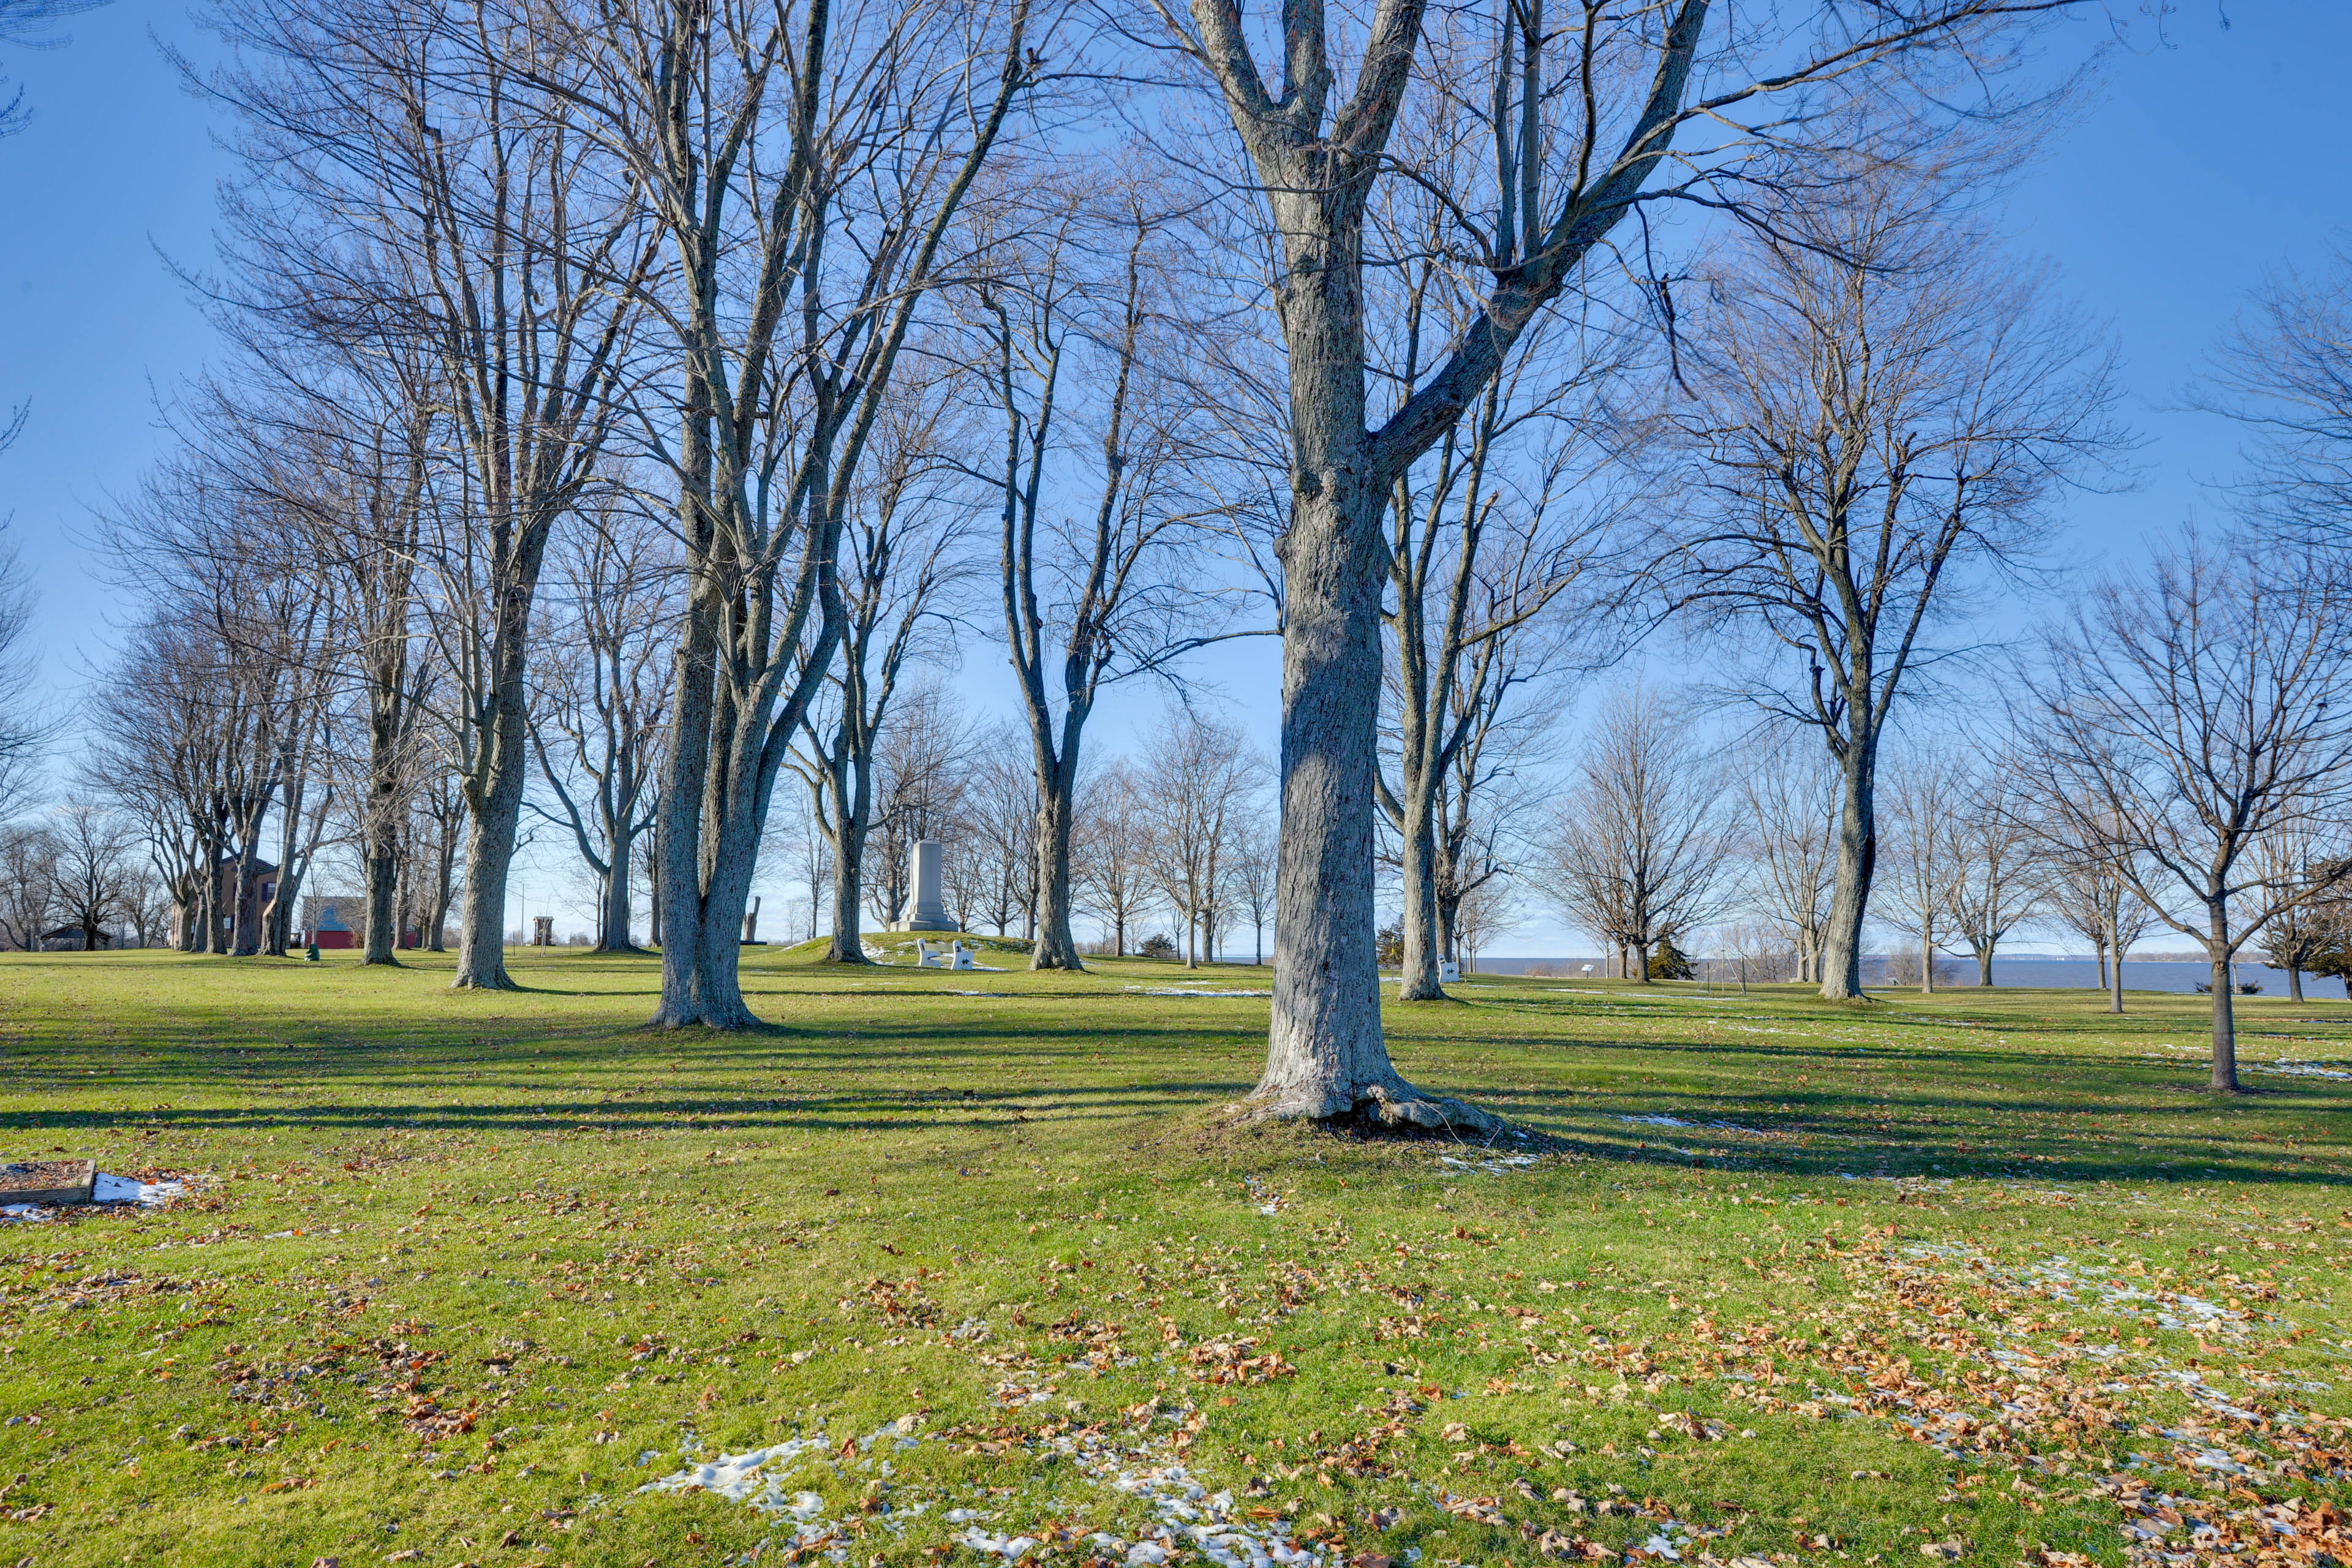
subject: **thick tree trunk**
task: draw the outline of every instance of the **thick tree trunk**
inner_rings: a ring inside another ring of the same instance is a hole
[[[2220,940],[2209,943],[2211,980],[2211,1067],[2210,1087],[2218,1092],[2238,1093],[2239,1089],[2234,1047],[2233,981],[2227,948]]]
[[[1861,980],[1861,934],[1874,870],[1875,850],[1874,782],[1874,749],[1852,741],[1844,763],[1832,900],[1823,944],[1818,993],[1825,999],[1852,1000],[1864,996]]]
[[[1328,1119],[1351,1115],[1368,1097],[1412,1097],[1388,1058],[1379,1016],[1373,868],[1372,785],[1381,657],[1379,641],[1380,593],[1385,552],[1376,524],[1383,496],[1366,483],[1359,304],[1352,258],[1323,273],[1330,300],[1317,297],[1305,279],[1286,289],[1296,452],[1293,510],[1282,551],[1289,595],[1285,631],[1275,959],[1268,1062],[1255,1093],[1273,1115]]]
[[[386,836],[378,828],[364,861],[367,903],[362,964],[397,964],[394,950],[397,933],[397,862],[391,845],[385,842]]]
[[[1085,966],[1071,928],[1071,840],[1074,813],[1070,789],[1066,788],[1063,774],[1075,773],[1073,768],[1055,768],[1053,789],[1042,793],[1036,825],[1038,908],[1030,968],[1034,971],[1054,970],[1080,971]],[[1075,753],[1078,731],[1074,724],[1066,729],[1064,748]]]
[[[488,741],[488,784],[468,813],[464,894],[461,906],[457,969],[452,984],[455,988],[514,989],[504,963],[506,897],[520,824],[528,758],[519,667],[511,701],[501,699]]]
[[[250,840],[240,853],[233,889],[231,953],[237,956],[253,956],[259,951],[258,907],[252,891],[255,882],[254,859]]]
[[[867,830],[862,801],[854,821],[844,822],[836,795],[836,821],[844,824],[837,831],[834,860],[832,895],[833,912],[832,935],[824,963],[870,964],[862,942],[862,862],[867,841]],[[866,792],[862,784],[858,792],[861,797]]]
[[[688,605],[677,660],[671,742],[659,814],[657,893],[663,966],[662,995],[652,1023],[669,1028],[704,1022],[698,983],[701,966],[701,880],[697,851],[701,842],[700,821],[711,759],[709,740],[714,704],[717,606],[709,602],[710,588],[698,584],[695,602]]]
[[[631,928],[633,905],[630,867],[635,837],[624,828],[610,834],[606,863],[600,874],[599,903],[600,923],[597,951],[611,952],[635,952]]]
[[[1979,973],[1979,987],[1990,989],[1993,986],[1993,972],[1994,948],[1990,942],[1978,948],[1976,955]]]
[[[2293,963],[2286,965],[2290,990],[2290,999],[2299,1004],[2305,1001],[2300,968]]]

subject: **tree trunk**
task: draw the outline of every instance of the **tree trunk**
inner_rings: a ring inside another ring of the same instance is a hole
[[[1360,288],[1354,256],[1326,255],[1318,269],[1294,253],[1283,293],[1290,354],[1295,461],[1293,508],[1281,552],[1289,594],[1285,629],[1275,957],[1268,1060],[1255,1094],[1268,1115],[1323,1120],[1349,1116],[1368,1100],[1415,1098],[1388,1059],[1380,1022],[1375,923],[1372,779],[1377,764],[1376,721],[1382,664],[1379,633],[1385,549],[1378,526],[1382,492],[1367,485]]]
[[[855,813],[845,812],[836,795],[836,823],[832,892],[833,910],[832,936],[823,963],[870,964],[864,951],[862,940],[862,863],[867,839],[866,787],[861,778]]]
[[[464,896],[461,907],[457,969],[452,983],[454,988],[515,989],[503,961],[505,900],[520,824],[527,757],[519,668],[512,703],[501,701],[493,723],[488,786],[468,813]]]
[[[1979,987],[1989,989],[1993,987],[1993,969],[1994,947],[1989,942],[1978,948],[1977,956],[1979,973]]]
[[[700,868],[697,863],[701,814],[710,761],[709,733],[714,705],[717,609],[709,584],[698,584],[685,616],[675,668],[676,688],[667,770],[658,815],[656,896],[663,973],[662,993],[653,1024],[673,1027],[702,1022],[697,992],[700,929]]]
[[[1864,997],[1860,975],[1862,931],[1874,870],[1875,850],[1874,778],[1874,755],[1858,739],[1848,742],[1848,755],[1842,760],[1843,779],[1832,901],[1824,940],[1819,993],[1824,999],[1854,1000]]]
[[[2220,1092],[2235,1093],[2239,1091],[2234,1047],[2233,983],[2228,947],[2218,939],[2210,943],[2212,1001],[2210,1089]]]
[[[427,950],[436,952],[446,951],[445,933],[449,911],[454,897],[455,848],[449,825],[445,825],[436,844],[436,895],[433,902],[432,929],[428,934]]]
[[[631,930],[633,905],[630,866],[635,837],[623,826],[612,831],[608,840],[606,863],[600,875],[599,900],[600,927],[596,952],[627,952],[635,951]]]
[[[2104,991],[2109,987],[2108,951],[2109,943],[2105,937],[2095,938],[2095,955],[2097,962],[2099,988]]]
[[[2124,1013],[2123,955],[2119,929],[2111,915],[2108,934],[2103,952],[2103,972],[2105,968],[2104,953],[2113,952],[2112,977],[2106,982],[2109,986],[2108,1013],[2118,1015]]]
[[[1923,934],[1921,943],[1922,973],[1920,990],[1923,994],[1932,994],[1934,991],[1934,947],[1932,940]]]
[[[1647,942],[1637,942],[1630,945],[1627,961],[1630,977],[1644,986],[1653,983],[1650,959],[1651,950]]]
[[[1042,793],[1036,822],[1038,909],[1031,965],[1032,971],[1056,970],[1078,971],[1085,968],[1071,927],[1071,837],[1073,826],[1073,800],[1062,775],[1075,771],[1069,767],[1055,768],[1053,790]],[[1066,730],[1065,752],[1075,753],[1077,735],[1074,726]]]
[[[2299,1004],[2305,1001],[2300,968],[2291,963],[2286,966],[2290,989],[2290,999]]]
[[[237,956],[252,956],[259,951],[258,911],[256,900],[251,891],[255,879],[252,847],[249,839],[239,856],[233,889],[231,953]]]
[[[1407,754],[1402,767],[1399,799],[1403,821],[1399,826],[1402,867],[1402,970],[1399,1000],[1446,1000],[1438,973],[1443,943],[1436,888],[1436,849],[1431,781],[1412,756],[1412,748],[1419,742],[1418,728],[1411,713],[1405,715]]]
[[[397,864],[386,836],[379,826],[371,835],[373,840],[364,861],[367,900],[362,964],[396,965],[394,952],[397,919],[395,890]]]

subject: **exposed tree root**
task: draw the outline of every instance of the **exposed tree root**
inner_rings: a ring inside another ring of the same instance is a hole
[[[1336,1091],[1313,1098],[1303,1096],[1271,1098],[1246,1103],[1244,1121],[1307,1121],[1349,1125],[1367,1134],[1426,1132],[1492,1138],[1511,1130],[1504,1121],[1459,1100],[1431,1096],[1399,1079],[1392,1083],[1366,1085],[1350,1094]]]

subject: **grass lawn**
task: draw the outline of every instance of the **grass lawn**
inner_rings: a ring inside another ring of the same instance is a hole
[[[607,1564],[982,1560],[1443,1564],[1634,1559],[2030,1564],[2352,1562],[2337,1510],[2352,1506],[2352,1007],[2251,997],[2241,1011],[2248,1096],[2207,1095],[2199,999],[2137,994],[2118,1021],[2090,993],[1959,992],[1834,1011],[1788,989],[1711,997],[1681,988],[1481,978],[1446,1003],[1389,1007],[1393,1050],[1409,1078],[1501,1110],[1540,1139],[1486,1150],[1227,1126],[1220,1113],[1255,1080],[1268,1005],[1262,993],[1265,971],[1108,962],[1085,975],[831,969],[770,949],[746,957],[746,992],[773,1029],[744,1037],[648,1034],[655,960],[518,954],[519,994],[455,994],[431,956],[399,970],[141,953],[0,958],[1,1156],[92,1155],[105,1171],[186,1176],[189,1194],[157,1210],[86,1209],[0,1232],[0,1564]]]

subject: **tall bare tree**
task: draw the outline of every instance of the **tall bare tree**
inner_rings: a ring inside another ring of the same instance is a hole
[[[2327,825],[2352,795],[2352,715],[2343,626],[2352,596],[2336,567],[2309,552],[2235,541],[2220,550],[2193,536],[2137,575],[2104,584],[2044,642],[2045,669],[2022,676],[2038,713],[2028,747],[2042,810],[2060,816],[2074,837],[2116,847],[2105,862],[2162,921],[2205,948],[2211,969],[2211,1088],[2237,1092],[2231,964],[2239,950],[2283,910],[2314,896],[2311,877],[2280,877],[2252,852],[2265,837]]]
[[[1000,7],[938,0],[909,5],[797,3],[746,7],[682,0],[628,0],[560,16],[562,59],[582,61],[583,79],[567,89],[587,128],[639,186],[669,253],[662,308],[678,368],[668,395],[648,401],[644,437],[674,484],[688,580],[660,826],[663,986],[656,1024],[743,1028],[755,1023],[737,983],[740,931],[777,773],[829,670],[845,617],[835,574],[840,531],[857,497],[866,454],[918,311],[938,285],[959,211],[1013,110],[1041,73],[1028,0]]]
[[[580,94],[590,60],[549,34],[559,11],[478,0],[448,6],[422,0],[337,0],[297,8],[238,0],[215,14],[240,65],[212,82],[245,118],[247,162],[266,195],[231,209],[248,268],[295,275],[307,292],[353,301],[363,329],[428,357],[458,474],[437,506],[429,559],[440,583],[431,599],[456,711],[461,780],[469,803],[457,986],[507,989],[502,938],[508,879],[532,765],[526,663],[548,536],[593,479],[616,419],[656,239],[643,194],[581,122]],[[309,243],[283,244],[288,215],[301,214]]]
[[[59,913],[80,931],[82,952],[98,952],[104,926],[121,923],[129,912],[126,902],[133,890],[135,869],[131,855],[136,830],[116,813],[90,799],[69,800],[53,814],[51,862]]]
[[[1218,638],[1216,600],[1180,553],[1205,509],[1185,463],[1194,399],[1169,362],[1183,357],[1170,297],[1181,243],[1150,185],[1129,180],[1106,190],[1085,186],[988,204],[988,227],[1011,231],[992,247],[992,271],[971,289],[966,313],[976,381],[1003,426],[1002,459],[985,473],[999,515],[1001,612],[1034,757],[1038,906],[1032,969],[1083,968],[1073,930],[1072,847],[1086,726],[1101,699],[1118,683],[1167,671],[1182,656]],[[1066,519],[1064,491],[1089,490],[1088,504]]]
[[[1677,521],[1667,569],[1680,602],[1717,626],[1751,631],[1770,651],[1743,691],[1763,711],[1817,733],[1842,773],[1835,885],[1819,983],[1824,998],[1859,997],[1862,931],[1879,856],[1876,798],[1879,749],[1895,707],[1953,647],[1937,639],[1966,606],[1969,591],[2028,562],[2053,495],[2119,439],[2106,415],[2112,395],[2106,355],[2044,298],[2037,278],[1993,258],[1990,240],[1958,222],[1928,188],[1864,171],[1845,188],[1751,239],[1738,269],[1718,280],[1718,311],[1682,424],[1693,455],[1694,517]]]
[[[1374,952],[1373,798],[1380,675],[1380,589],[1389,562],[1378,521],[1397,478],[1472,408],[1532,323],[1643,201],[1686,192],[1733,205],[1775,173],[1775,153],[1828,96],[1853,103],[1892,77],[1912,83],[1954,62],[1991,81],[2009,24],[2063,8],[2063,0],[1821,0],[1759,18],[1702,0],[1646,0],[1549,15],[1538,5],[1479,12],[1433,9],[1423,0],[1384,0],[1368,12],[1290,4],[1272,26],[1246,16],[1242,0],[1192,0],[1187,16],[1152,0],[1177,48],[1213,87],[1248,167],[1248,217],[1277,255],[1272,301],[1287,352],[1290,515],[1280,550],[1285,579],[1282,871],[1268,1064],[1255,1098],[1261,1114],[1476,1125],[1480,1113],[1421,1094],[1396,1074],[1381,1039]],[[1443,192],[1456,224],[1447,239],[1478,301],[1447,346],[1372,400],[1370,342],[1398,334],[1393,320],[1368,324],[1366,213],[1383,180],[1423,182]],[[1281,55],[1277,85],[1259,59],[1270,43]]]

